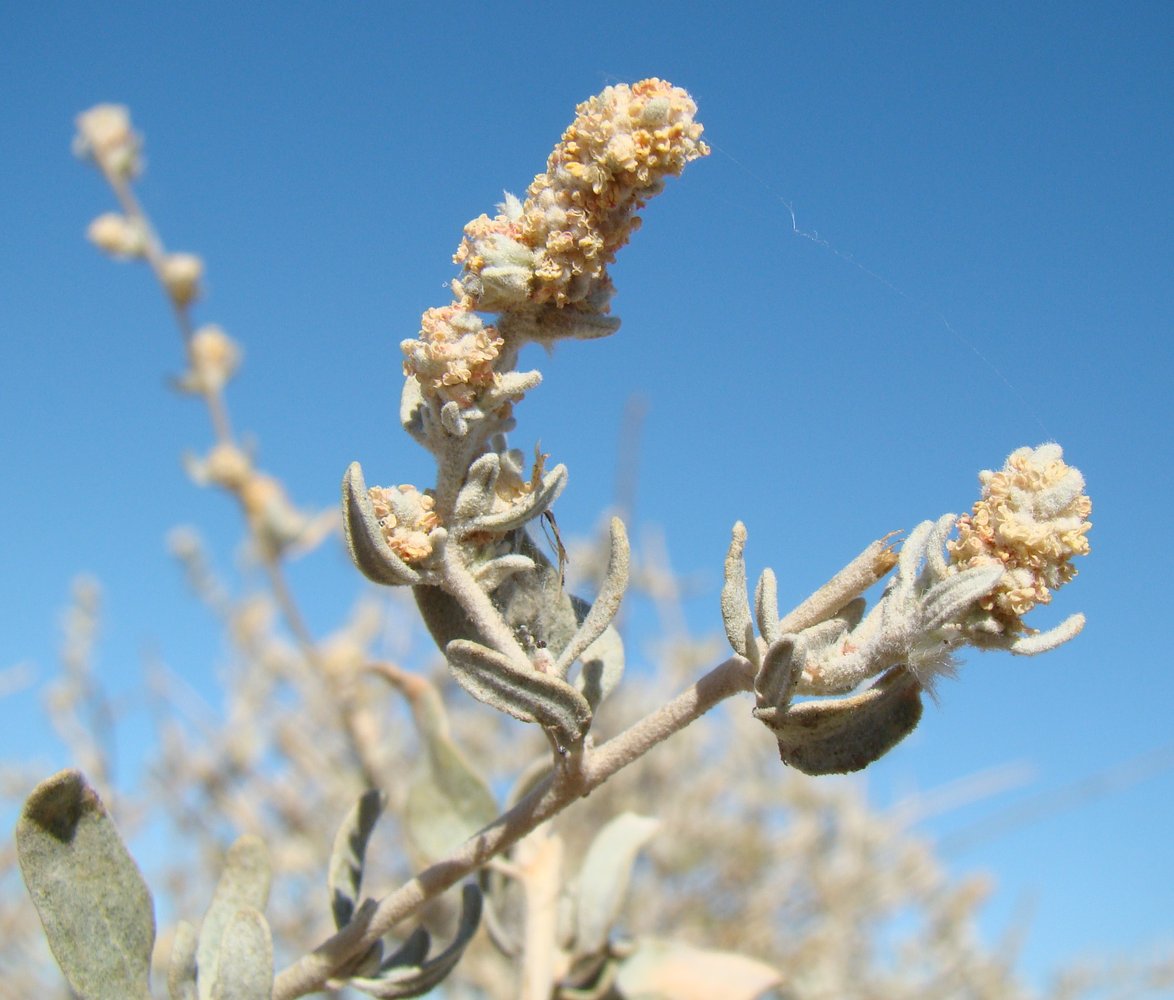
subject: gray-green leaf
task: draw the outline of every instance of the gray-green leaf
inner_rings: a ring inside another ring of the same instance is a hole
[[[211,990],[211,1000],[268,1000],[272,993],[273,981],[273,951],[270,931],[263,915],[255,909],[245,906],[236,912],[225,928],[219,951],[215,981]]]
[[[916,679],[899,665],[893,668],[863,693],[846,698],[806,702],[793,706],[785,713],[772,720],[764,719],[777,735],[781,760],[807,774],[848,773],[862,769],[888,752],[917,726],[922,714],[921,689]]]
[[[422,576],[401,560],[391,548],[384,537],[370,500],[360,464],[355,462],[348,467],[342,482],[342,517],[346,541],[353,561],[363,574],[375,582],[387,585],[403,585],[420,583]]]
[[[482,910],[482,895],[476,885],[468,883],[462,888],[462,905],[458,930],[452,943],[433,959],[423,961],[430,943],[426,931],[419,930],[411,936],[399,950],[387,959],[376,976],[347,980],[350,985],[382,1000],[403,1000],[424,995],[436,987],[452,972],[478,928]]]
[[[653,835],[661,823],[656,819],[626,812],[614,818],[599,831],[588,850],[579,875],[576,908],[575,952],[579,955],[590,955],[600,952],[606,946],[610,932],[623,907],[632,871],[638,852]]]
[[[239,911],[251,909],[262,913],[267,903],[270,884],[270,872],[267,853],[264,843],[255,835],[246,835],[238,839],[230,848],[226,857],[224,869],[201,927],[197,956],[199,990],[200,1000],[210,1000],[214,984],[218,981],[218,965],[227,930]]]
[[[492,792],[451,738],[444,706],[435,687],[415,677],[418,683],[405,692],[411,704],[414,718],[422,737],[425,754],[422,768],[414,777],[408,792],[405,814],[408,835],[413,845],[428,863],[441,860],[470,836],[496,819],[499,811]]]
[[[450,668],[458,683],[476,698],[523,721],[538,723],[553,733],[561,746],[568,747],[577,743],[588,730],[592,715],[590,704],[576,689],[564,681],[536,669],[528,670],[517,667],[508,657],[479,644],[465,640],[455,640],[447,644],[446,653]]]
[[[177,925],[173,939],[168,968],[168,990],[170,1000],[197,1000],[197,970],[196,959],[198,943],[198,931],[190,922],[180,920]]]
[[[79,771],[66,769],[38,785],[25,804],[16,828],[16,842],[23,877],[39,914],[53,954],[74,992],[86,1000],[130,1000],[149,997],[149,970],[155,930],[151,895],[143,877],[126,849],[102,803]]]
[[[350,922],[359,901],[367,844],[386,802],[384,794],[376,789],[370,789],[362,795],[348,813],[334,838],[327,879],[333,917],[337,928],[341,929]]]
[[[637,950],[620,964],[616,982],[619,994],[627,1000],[711,1000],[717,996],[725,1000],[753,1000],[782,982],[778,972],[763,962],[731,952],[700,949],[680,942],[647,939],[641,941]]]
[[[727,638],[734,652],[744,656],[748,655],[749,644],[753,639],[744,557],[744,551],[747,535],[744,524],[740,521],[735,523],[724,567],[724,579],[721,595],[721,611]]]

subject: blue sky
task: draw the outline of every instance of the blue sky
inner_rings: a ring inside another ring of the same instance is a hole
[[[775,566],[784,598],[799,599],[874,537],[973,503],[978,469],[996,467],[1013,448],[1054,438],[1085,473],[1094,505],[1093,554],[1040,624],[1083,610],[1090,624],[1077,642],[1038,660],[974,654],[913,737],[867,776],[879,803],[1005,765],[1030,765],[1031,784],[923,824],[927,833],[956,838],[951,864],[997,875],[991,930],[1030,909],[1024,967],[1033,977],[1067,958],[1155,947],[1174,939],[1172,656],[1163,639],[1162,567],[1171,565],[1171,273],[1171,6],[1162,4],[613,5],[402,5],[249,4],[8,5],[1,15],[0,320],[6,359],[0,371],[3,666],[24,662],[52,674],[58,615],[75,572],[96,574],[107,593],[101,665],[114,692],[135,699],[144,653],[157,653],[202,685],[220,648],[164,550],[169,528],[191,522],[211,537],[235,538],[235,511],[186,482],[178,456],[209,441],[204,413],[166,388],[179,363],[179,342],[145,270],[111,264],[81,239],[87,221],[112,205],[98,178],[68,155],[74,114],[99,101],[126,102],[147,139],[148,172],[139,190],[172,249],[202,252],[210,269],[202,320],[219,322],[246,345],[246,366],[230,397],[236,424],[257,434],[263,460],[307,507],[333,504],[342,469],[359,458],[373,481],[428,483],[429,459],[397,429],[401,338],[414,336],[422,309],[443,303],[462,224],[529,183],[579,102],[609,84],[658,75],[692,91],[715,153],[670,184],[613,270],[622,330],[608,341],[561,346],[519,412],[518,446],[541,445],[572,472],[557,511],[564,533],[588,531],[614,495],[615,447],[627,398],[646,400],[636,523],[663,525],[675,566],[705,588],[690,610],[697,628],[716,628],[719,570],[734,518],[748,523],[752,569]],[[27,692],[0,703],[0,753],[63,763]],[[326,631],[356,591],[343,557],[323,557],[296,577]],[[971,824],[1041,805],[1033,819],[964,843]],[[1159,755],[1147,775],[1107,794],[1066,794],[1118,775]]]

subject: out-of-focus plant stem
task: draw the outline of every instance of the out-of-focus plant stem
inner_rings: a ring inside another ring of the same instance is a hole
[[[541,781],[525,798],[491,825],[469,839],[448,858],[428,868],[365,911],[361,911],[347,927],[276,976],[272,1000],[290,1000],[321,989],[334,972],[420,908],[422,904],[459,882],[581,797],[586,796],[627,765],[670,736],[684,728],[729,696],[752,689],[754,667],[745,657],[732,656],[673,699],[599,747],[586,749],[579,755],[578,766],[561,766]]]

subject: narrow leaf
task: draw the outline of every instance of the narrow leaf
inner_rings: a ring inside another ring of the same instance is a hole
[[[800,663],[804,660],[803,649],[805,642],[804,637],[788,635],[774,642],[768,647],[754,681],[757,704],[763,710],[772,709],[776,712],[785,712],[789,705],[800,670],[796,661]]]
[[[793,707],[770,726],[777,736],[781,760],[807,774],[849,773],[862,769],[888,752],[915,728],[922,715],[921,689],[916,679],[899,665],[893,668],[864,693],[847,698],[806,702]]]
[[[473,642],[458,639],[447,644],[446,654],[451,671],[460,685],[481,701],[526,722],[535,722],[552,731],[561,746],[568,747],[578,742],[588,730],[592,715],[590,704],[574,687],[555,677],[536,669],[528,670],[519,667],[502,654]]]
[[[225,928],[219,951],[215,980],[211,992],[211,1000],[268,1000],[272,994],[273,982],[273,951],[270,931],[263,915],[247,905],[236,912]]]
[[[405,951],[412,938],[381,967],[381,974],[376,977],[351,979],[348,984],[382,1000],[403,1000],[424,995],[436,987],[452,972],[478,928],[482,909],[482,895],[476,885],[468,883],[462,888],[462,905],[458,929],[453,941],[445,950],[431,960],[414,965],[392,964],[398,959],[420,956],[418,946],[410,953]],[[422,938],[425,947],[428,939],[426,933]]]
[[[779,615],[777,581],[773,570],[766,568],[760,576],[755,593],[755,613],[760,634],[767,643],[773,643],[778,637]]]
[[[1086,619],[1082,612],[1070,616],[1057,626],[1049,630],[1014,639],[1008,646],[1011,652],[1018,655],[1033,655],[1053,649],[1078,635],[1084,627]]]
[[[414,719],[422,737],[425,754],[422,769],[414,778],[409,788],[405,810],[407,833],[414,847],[428,863],[441,860],[470,836],[496,819],[499,811],[492,792],[452,739],[443,703],[434,686],[421,678],[413,676],[400,686],[411,705]]]
[[[217,968],[225,931],[240,910],[249,909],[263,912],[267,902],[270,884],[270,872],[266,848],[260,838],[253,835],[241,836],[230,848],[225,859],[225,866],[202,924],[197,952],[197,964],[199,972],[199,991],[201,1000],[209,1000],[214,983],[218,981]]]
[[[724,581],[721,593],[721,611],[727,638],[734,652],[747,657],[748,643],[752,641],[753,629],[750,617],[745,565],[743,556],[747,535],[745,527],[741,521],[734,524],[731,543],[724,563]]]
[[[947,623],[955,621],[971,605],[986,595],[997,585],[1003,574],[1002,564],[974,567],[946,577],[942,581],[931,587],[921,600],[921,618],[920,627],[926,631],[932,631]]]
[[[500,457],[492,452],[481,456],[469,467],[464,484],[459,491],[454,508],[454,523],[463,523],[492,510],[497,482],[500,472]]]
[[[598,638],[611,623],[619,609],[629,578],[630,550],[623,522],[614,516],[610,523],[610,549],[608,567],[598,595],[589,612],[571,640],[560,654],[553,671],[561,677],[565,676],[571,664]]]
[[[406,585],[419,583],[423,577],[401,560],[391,548],[384,537],[370,500],[360,464],[354,461],[347,469],[342,482],[342,508],[344,532],[348,548],[355,565],[372,581],[387,585]]]
[[[555,502],[567,483],[568,473],[565,465],[559,463],[543,479],[539,488],[521,497],[507,509],[478,517],[469,524],[470,530],[484,530],[498,532],[505,532],[519,528],[531,521]]]
[[[602,701],[617,687],[623,676],[625,667],[625,653],[623,643],[619,633],[614,626],[609,626],[580,656],[581,669],[574,682],[576,687],[585,697],[593,711],[597,710]]]
[[[348,813],[335,837],[328,869],[327,884],[336,928],[341,929],[349,923],[359,902],[367,844],[386,802],[386,796],[378,790],[372,789],[364,793]]]
[[[38,785],[25,803],[16,828],[16,842],[23,877],[39,914],[52,952],[74,992],[88,1000],[130,1000],[149,997],[149,970],[155,930],[151,896],[143,877],[123,844],[100,799],[78,770],[65,770]]]
[[[585,856],[579,876],[576,915],[575,952],[580,956],[596,954],[604,949],[613,925],[621,913],[637,854],[661,825],[658,820],[625,811],[605,825],[594,838]]]

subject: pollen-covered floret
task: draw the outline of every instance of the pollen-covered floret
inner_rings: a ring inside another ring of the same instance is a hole
[[[536,177],[523,204],[509,197],[496,218],[480,217],[469,224],[455,260],[465,266],[464,288],[477,308],[494,310],[550,302],[560,306],[572,305],[603,313],[612,288],[605,269],[641,222],[635,212],[663,188],[664,177],[680,174],[686,163],[710,152],[701,140],[702,126],[694,120],[696,106],[686,91],[654,78],[634,84],[612,86],[577,107],[577,116],[549,158],[546,173]]]
[[[973,623],[981,629],[1012,635],[1029,631],[1020,617],[1036,605],[1050,602],[1053,591],[1077,575],[1071,558],[1088,553],[1091,505],[1080,471],[1064,463],[1060,446],[1048,443],[1035,449],[1021,448],[1010,455],[1002,470],[980,472],[983,494],[971,513],[958,519],[958,539],[948,543],[952,564],[959,569],[1001,563],[1006,571],[996,588],[978,603],[987,620]]]
[[[411,484],[391,487],[372,487],[367,491],[384,538],[393,551],[406,563],[418,563],[431,554],[433,549],[432,531],[440,525],[439,517],[434,510],[434,499],[429,493],[422,493]]]
[[[492,326],[487,328],[475,313],[458,305],[428,309],[422,316],[420,336],[415,340],[404,340],[401,345],[405,356],[404,373],[417,379],[426,395],[440,397],[443,402],[456,401],[462,408],[473,405],[478,389],[495,385],[498,379],[493,366],[504,343]]]

